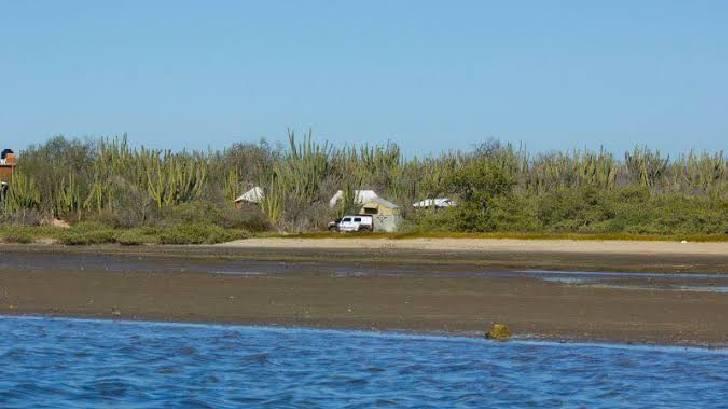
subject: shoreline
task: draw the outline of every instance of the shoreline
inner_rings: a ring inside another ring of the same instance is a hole
[[[696,350],[723,353],[728,353],[728,343],[722,344],[710,344],[692,343],[680,344],[658,343],[638,343],[626,341],[578,339],[554,339],[537,337],[526,335],[517,335],[505,341],[487,339],[483,333],[463,332],[421,331],[391,328],[387,329],[367,329],[332,327],[296,326],[261,324],[225,323],[202,321],[171,321],[153,320],[142,318],[125,318],[31,314],[12,314],[2,313],[0,319],[35,319],[39,320],[54,319],[87,322],[110,323],[124,325],[133,325],[137,324],[159,326],[202,327],[263,330],[264,331],[310,331],[354,333],[359,336],[376,337],[397,337],[421,339],[436,339],[462,341],[481,341],[499,343],[520,343],[550,345],[582,345],[609,348],[637,348],[679,350]]]
[[[456,251],[397,249],[230,248],[222,246],[124,247],[0,246],[0,314],[65,316],[151,320],[156,321],[327,328],[412,331],[421,333],[482,334],[492,321],[510,325],[516,337],[527,335],[537,339],[676,345],[728,345],[728,324],[722,315],[728,308],[728,293],[717,291],[728,287],[728,269],[722,269],[727,257],[711,255],[677,255],[692,262],[691,268],[678,267],[652,255],[602,255],[559,252]],[[637,271],[633,274],[567,273],[539,273],[533,270],[567,266],[572,271]],[[692,274],[707,271],[699,266],[713,268],[705,274]],[[695,285],[700,291],[682,290]],[[661,265],[663,270],[649,269]],[[642,269],[624,268],[635,265]]]
[[[676,255],[728,255],[728,242],[695,242],[620,240],[519,239],[462,238],[408,238],[400,239],[355,237],[337,238],[313,238],[276,237],[272,238],[253,238],[218,244],[220,247],[243,248],[257,247],[264,248],[349,249],[405,249],[428,250],[489,251],[559,252],[587,254],[591,253],[633,255]]]
[[[89,254],[103,254],[115,256],[185,258],[200,260],[216,259],[313,263],[328,263],[332,260],[369,267],[411,266],[415,269],[428,269],[445,265],[447,270],[469,271],[476,270],[543,270],[621,272],[690,273],[728,273],[728,242],[692,243],[667,242],[479,239],[409,239],[401,240],[362,238],[343,238],[308,239],[275,237],[277,238],[255,238],[213,245],[146,245],[128,246],[113,244],[72,246],[52,243],[14,244],[0,242],[0,258],[3,253],[30,256],[41,254],[78,256]]]

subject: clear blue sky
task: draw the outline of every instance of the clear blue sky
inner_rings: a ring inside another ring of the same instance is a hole
[[[339,143],[396,141],[411,155],[470,146],[489,137],[525,144],[532,150],[604,146],[617,152],[641,143],[675,153],[691,147],[713,150],[728,148],[728,1],[423,1],[40,1],[0,0],[0,145],[20,148],[58,134],[69,136],[105,136],[127,132],[132,143],[175,148],[220,148],[239,141],[256,142],[262,137],[284,141],[287,128],[312,129],[317,137]]]

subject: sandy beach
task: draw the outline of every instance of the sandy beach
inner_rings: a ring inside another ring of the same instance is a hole
[[[728,308],[728,278],[728,253],[724,244],[593,242],[544,242],[433,240],[329,240],[261,239],[216,246],[84,247],[0,245],[0,314],[30,314],[246,324],[442,332],[479,337],[490,322],[507,322],[518,336],[560,340],[584,340],[680,344],[728,345],[728,324],[723,317]],[[587,274],[578,271],[631,272],[638,274],[607,273]],[[569,271],[578,273],[543,273],[539,270]]]
[[[704,243],[690,242],[644,241],[601,241],[579,240],[523,240],[499,239],[437,238],[433,239],[423,238],[403,239],[399,240],[383,239],[322,238],[312,239],[284,238],[255,238],[222,244],[219,246],[243,248],[291,248],[322,249],[406,249],[431,250],[535,252],[595,254],[638,255],[728,255],[728,242],[708,242]]]

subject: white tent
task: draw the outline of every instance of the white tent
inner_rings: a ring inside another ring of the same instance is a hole
[[[355,204],[360,205],[370,201],[378,198],[378,195],[372,190],[354,190],[355,200]],[[336,206],[336,204],[344,198],[344,193],[342,190],[338,190],[331,199],[329,204],[332,208]]]
[[[426,208],[431,207],[440,208],[447,207],[456,206],[456,203],[450,199],[446,198],[439,198],[435,199],[429,199],[417,202],[413,204],[413,207],[418,208]]]
[[[259,204],[263,199],[264,195],[263,191],[261,187],[256,186],[244,193],[239,196],[235,201],[235,203],[247,202],[248,203]]]

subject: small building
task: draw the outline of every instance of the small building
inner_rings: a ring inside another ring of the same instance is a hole
[[[12,178],[15,169],[16,163],[16,158],[14,152],[10,149],[5,148],[0,153],[0,182],[9,183]]]
[[[397,231],[402,220],[401,209],[398,205],[392,203],[384,199],[376,197],[363,203],[359,213],[363,214],[372,215],[374,219],[374,231],[392,232]]]
[[[239,196],[235,201],[236,207],[240,208],[244,204],[252,204],[257,205],[261,203],[264,197],[264,193],[262,187],[256,186],[244,193]]]
[[[417,202],[413,204],[413,207],[417,209],[420,208],[434,208],[436,209],[457,206],[456,202],[455,202],[448,198],[438,198],[436,199],[428,199]]]
[[[379,197],[373,190],[353,190],[355,198],[354,202],[359,205]],[[335,207],[338,202],[344,200],[344,193],[342,190],[338,190],[332,197],[329,203],[331,208]]]

